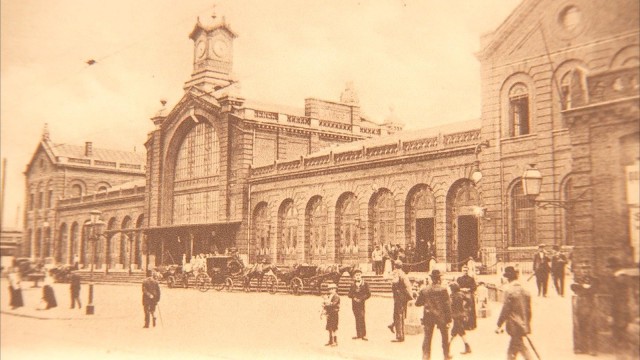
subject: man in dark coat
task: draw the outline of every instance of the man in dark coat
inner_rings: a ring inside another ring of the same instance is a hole
[[[475,301],[475,293],[477,286],[475,279],[469,275],[469,267],[465,265],[462,267],[463,275],[459,277],[456,281],[459,286],[462,293],[467,299],[465,305],[466,319],[464,323],[464,328],[467,330],[472,330],[476,328],[477,324],[476,320]]]
[[[142,300],[145,316],[145,323],[144,328],[149,328],[149,322],[151,316],[154,328],[156,325],[155,309],[157,304],[160,300],[160,288],[158,282],[153,278],[151,270],[147,270],[147,278],[143,281],[142,286]]]
[[[352,309],[354,314],[356,326],[356,336],[352,339],[361,339],[367,341],[366,333],[365,312],[365,301],[370,298],[371,295],[368,283],[365,282],[362,278],[362,271],[357,268],[354,272],[354,281],[351,285],[349,290],[348,297],[352,299]]]
[[[523,340],[530,332],[531,310],[531,297],[528,291],[523,288],[521,284],[517,282],[518,275],[513,266],[507,266],[503,275],[509,282],[504,291],[504,303],[498,320],[496,333],[503,332],[502,327],[506,322],[506,331],[511,337],[508,350],[508,360],[516,359],[518,353],[521,353],[526,360],[533,360],[528,349],[526,347]]]
[[[460,336],[463,341],[465,346],[465,351],[461,354],[467,354],[471,353],[471,348],[466,338],[465,323],[466,323],[465,319],[468,315],[466,309],[469,307],[464,305],[470,300],[460,290],[458,283],[451,283],[449,286],[451,290],[451,307],[453,323],[453,326],[451,330],[451,338],[450,345],[456,336]]]
[[[449,343],[448,328],[449,324],[452,320],[450,299],[446,288],[441,285],[441,274],[439,270],[434,269],[431,274],[432,284],[421,290],[416,301],[416,306],[424,306],[423,322],[424,330],[424,338],[422,346],[423,354],[423,360],[429,360],[431,352],[431,343],[434,327],[437,326],[441,334],[443,352],[445,359],[450,359],[449,350]]]
[[[596,303],[595,296],[598,290],[598,279],[588,275],[584,278],[582,282],[576,283],[571,285],[571,289],[576,294],[575,307],[577,322],[578,326],[574,326],[574,353],[580,354],[583,353],[589,353],[594,356],[597,356],[597,318]]]
[[[73,272],[72,272],[70,276],[70,288],[71,304],[71,308],[72,310],[75,306],[76,301],[77,303],[79,308],[81,309],[82,307],[80,299],[81,281],[80,277],[77,273]]]
[[[394,301],[394,313],[393,313],[396,338],[393,342],[404,342],[404,319],[406,315],[407,304],[412,298],[412,286],[410,281],[402,269],[403,263],[397,259],[394,263],[394,270],[392,284],[392,289]]]
[[[535,255],[533,261],[533,270],[536,278],[536,282],[538,290],[538,296],[547,296],[547,291],[548,281],[550,269],[550,259],[544,250],[545,246],[544,244],[539,245],[539,251]]]
[[[554,253],[551,262],[551,272],[553,283],[558,295],[564,297],[565,273],[565,269],[567,262],[567,257],[560,251],[560,247],[556,245],[553,246]]]

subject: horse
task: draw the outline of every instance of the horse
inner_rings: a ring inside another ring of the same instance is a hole
[[[249,292],[251,289],[251,279],[258,279],[258,291],[261,291],[262,286],[262,282],[265,274],[271,270],[275,266],[264,263],[259,262],[249,267],[245,267],[242,273],[243,287],[246,292]]]
[[[348,272],[351,277],[358,268],[358,264],[350,264],[352,265],[344,264],[330,264],[328,265],[320,265],[317,270],[316,276],[314,278],[314,283],[317,294],[321,294],[322,290],[321,285],[327,280],[332,282],[338,286],[340,279],[344,273],[344,272]]]
[[[56,267],[49,270],[49,274],[54,278],[56,282],[66,282],[69,280],[69,276],[74,268],[72,265],[60,265]]]

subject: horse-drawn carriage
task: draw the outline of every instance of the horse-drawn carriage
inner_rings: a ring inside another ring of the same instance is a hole
[[[230,292],[233,288],[233,276],[236,276],[242,273],[244,266],[241,260],[237,256],[223,255],[219,255],[207,258],[206,259],[206,268],[204,272],[199,273],[196,277],[196,286],[200,291],[205,292],[212,286],[218,291],[220,291],[226,288]]]
[[[357,268],[357,264],[349,265],[332,264],[326,265],[316,265],[300,264],[295,266],[289,271],[283,272],[276,268],[272,267],[274,275],[274,277],[267,280],[267,285],[271,293],[275,293],[282,284],[295,295],[300,295],[305,288],[313,289],[319,295],[322,290],[322,284],[327,281],[332,282],[337,285],[344,272],[348,272],[351,277]]]
[[[163,277],[166,281],[169,288],[174,288],[179,284],[183,286],[184,288],[188,288],[190,278],[195,277],[194,273],[191,269],[187,269],[181,265],[171,265],[166,268]]]

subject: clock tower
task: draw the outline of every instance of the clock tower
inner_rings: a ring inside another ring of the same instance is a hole
[[[224,88],[234,83],[232,76],[233,52],[233,40],[238,36],[230,28],[223,17],[218,21],[215,15],[213,16],[214,24],[210,26],[205,25],[201,23],[199,18],[189,37],[194,43],[193,71],[190,79],[185,84],[184,88],[185,90],[194,86],[208,92]]]

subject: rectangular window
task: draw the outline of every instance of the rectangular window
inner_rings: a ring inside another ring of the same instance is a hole
[[[52,206],[53,195],[53,191],[51,190],[48,191],[47,200],[47,208],[51,208]]]
[[[513,221],[512,246],[533,246],[537,244],[535,236],[535,203],[528,197],[521,193],[522,194],[515,195],[513,201],[514,206],[513,213]]]
[[[530,133],[529,105],[528,100],[528,96],[524,95],[524,96],[511,97],[510,100],[510,136],[516,136],[525,135]]]
[[[44,208],[44,195],[42,191],[38,193],[38,207],[40,208]]]
[[[32,192],[29,196],[29,210],[34,210],[34,197],[35,197],[33,193]]]

